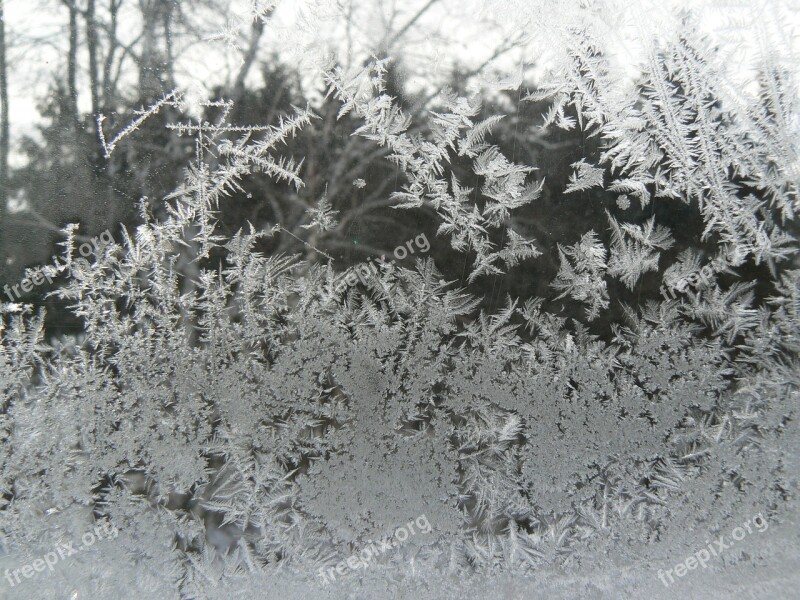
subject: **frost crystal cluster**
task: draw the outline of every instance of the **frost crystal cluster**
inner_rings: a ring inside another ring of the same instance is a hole
[[[297,31],[305,96],[264,124],[234,120],[246,91],[192,105],[183,89],[168,90],[120,126],[94,115],[103,161],[117,160],[155,118],[166,120],[161,139],[176,139],[194,152],[178,187],[138,201],[138,217],[110,230],[112,240],[84,256],[79,226],[65,226],[60,260],[69,274],[48,287],[48,298],[66,303],[82,332],[71,341],[49,335],[44,310],[21,301],[3,303],[0,336],[0,598],[686,598],[694,588],[705,598],[746,597],[745,590],[769,588],[769,598],[789,598],[796,589],[800,398],[800,227],[800,104],[793,36],[800,14],[789,2],[750,2],[752,18],[720,23],[722,7],[624,7],[616,1],[550,2],[500,2],[497,17],[531,26],[510,53],[523,65],[495,60],[499,74],[474,71],[470,85],[435,83],[404,93],[398,63],[411,70],[416,55],[351,25],[369,51],[361,61],[325,55],[303,33],[324,26],[334,9],[304,1]],[[716,539],[751,521],[769,523],[690,571],[688,565]],[[268,36],[281,3],[256,3],[245,27]],[[77,550],[40,571],[35,561],[69,543]],[[235,203],[257,201],[271,208],[234,221]],[[546,60],[525,53],[535,37],[549,46]],[[430,252],[402,243],[427,238]],[[86,539],[101,524],[115,534]],[[366,259],[372,261],[369,277],[355,277]]]

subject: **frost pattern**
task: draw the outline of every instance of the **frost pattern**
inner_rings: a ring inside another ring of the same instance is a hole
[[[142,201],[140,227],[116,232],[91,265],[78,262],[73,228],[68,228],[64,256],[73,277],[51,294],[70,303],[85,325],[85,341],[66,349],[44,339],[43,315],[4,304],[0,343],[0,542],[8,556],[35,556],[89,528],[93,520],[109,520],[120,538],[76,558],[75,567],[35,581],[36,597],[54,597],[65,588],[118,597],[214,598],[236,593],[254,597],[270,582],[279,582],[299,596],[321,585],[315,574],[422,514],[433,528],[364,571],[362,585],[380,596],[388,587],[443,577],[441,586],[457,590],[455,579],[504,573],[532,576],[552,566],[663,560],[664,548],[682,548],[684,531],[697,527],[708,534],[762,511],[778,522],[790,513],[797,494],[800,270],[796,268],[798,191],[797,98],[789,71],[761,65],[756,95],[738,98],[727,82],[717,49],[683,16],[684,27],[649,41],[641,77],[626,95],[614,83],[598,32],[576,26],[562,30],[563,60],[524,101],[548,103],[541,124],[546,130],[579,130],[600,145],[576,161],[562,201],[604,203],[605,219],[550,247],[524,233],[515,217],[542,199],[545,176],[507,156],[492,140],[504,117],[482,115],[481,99],[443,90],[419,129],[387,89],[388,57],[354,69],[332,64],[323,72],[329,95],[340,103],[339,118],[359,121],[353,133],[379,148],[405,178],[390,199],[395,208],[426,211],[442,239],[470,266],[461,279],[449,280],[430,257],[406,266],[383,263],[371,278],[345,288],[329,254],[264,254],[259,243],[287,231],[280,222],[265,230],[249,226],[226,237],[216,225],[227,200],[256,172],[299,190],[304,184],[303,158],[284,155],[284,146],[318,118],[311,104],[264,126],[246,129],[229,122],[230,102],[208,103],[218,119],[175,122],[172,131],[195,141],[196,154],[181,186],[163,198],[164,211],[154,215]],[[531,269],[553,249],[558,265],[546,298],[505,296],[501,305],[482,297],[480,286],[518,269]],[[736,259],[717,270],[712,281],[665,300],[656,290],[701,270],[709,242]],[[679,202],[696,208],[699,237],[690,248],[656,208]],[[337,228],[339,208],[325,194],[303,214],[309,236]],[[108,154],[136,133],[137,120],[104,146]],[[253,3],[256,18],[273,9],[272,3]],[[178,97],[167,96],[141,119]],[[368,182],[350,178],[356,191]]]

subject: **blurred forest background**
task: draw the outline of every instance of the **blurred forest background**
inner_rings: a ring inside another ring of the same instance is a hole
[[[299,253],[312,260],[328,260],[311,246],[333,258],[336,271],[389,252],[423,232],[431,242],[430,255],[448,279],[465,282],[466,261],[436,236],[436,221],[421,210],[402,211],[391,208],[390,194],[403,186],[403,175],[386,158],[386,149],[351,133],[360,125],[349,115],[337,120],[340,104],[324,95],[321,73],[295,57],[327,53],[325,61],[346,65],[390,55],[390,91],[412,118],[412,131],[425,135],[426,112],[436,109],[440,92],[448,87],[460,95],[482,95],[482,118],[504,114],[490,137],[513,162],[536,167],[533,176],[544,183],[542,197],[512,216],[512,229],[536,242],[543,255],[502,276],[482,278],[472,290],[482,296],[486,309],[503,305],[505,295],[542,295],[558,269],[556,244],[575,244],[579,232],[594,228],[606,242],[610,236],[604,209],[620,201],[619,195],[599,190],[563,195],[574,162],[598,149],[602,140],[585,136],[580,126],[568,131],[540,128],[548,102],[522,101],[543,65],[530,63],[529,37],[508,34],[499,18],[484,12],[463,15],[484,35],[479,38],[458,28],[457,20],[443,18],[453,7],[447,0],[367,3],[338,1],[330,12],[303,12],[300,2],[282,31],[279,21],[283,17],[274,2],[237,2],[206,0],[13,0],[4,2],[0,46],[0,287],[20,282],[25,268],[52,262],[67,223],[80,223],[79,239],[86,241],[107,229],[119,240],[120,224],[133,231],[138,221],[139,199],[146,198],[151,211],[164,210],[161,200],[179,184],[195,150],[191,141],[166,127],[190,119],[169,106],[147,121],[106,159],[97,132],[97,115],[105,115],[104,132],[110,138],[136,117],[136,111],[151,105],[205,67],[213,71],[206,88],[193,91],[198,100],[228,99],[235,105],[227,120],[234,125],[266,125],[308,103],[319,117],[290,142],[285,154],[304,160],[300,175],[306,185],[298,189],[275,182],[267,175],[251,177],[219,214],[219,226],[227,236],[251,222],[257,229],[284,228],[263,244],[266,253]],[[642,221],[659,211],[657,221],[669,226],[678,242],[670,253],[673,257],[701,234],[698,208],[678,201],[651,203],[643,213],[638,202],[632,200],[625,214],[629,221]],[[78,334],[81,327],[57,300],[45,298],[46,284],[16,300],[47,308],[50,335]],[[291,42],[309,16],[325,19],[329,40],[315,48]],[[648,273],[633,292],[610,280],[611,298],[658,297],[660,273]],[[337,211],[338,225],[327,232],[304,228],[322,197]],[[453,165],[461,184],[471,188],[475,177],[466,159],[462,168]],[[194,119],[214,121],[216,108],[200,108]],[[507,20],[522,19],[510,3],[503,16]],[[352,46],[355,31],[372,46]],[[610,307],[607,323],[617,317],[622,304]],[[519,73],[512,81],[500,77],[508,71]]]

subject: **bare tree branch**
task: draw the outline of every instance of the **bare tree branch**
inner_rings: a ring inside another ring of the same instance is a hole
[[[386,51],[388,52],[394,44],[435,4],[441,0],[429,0],[407,23],[388,40],[385,46]]]
[[[264,19],[258,19],[253,22],[251,30],[250,41],[241,66],[237,74],[233,88],[231,99],[236,103],[240,100],[244,93],[245,80],[255,60],[260,40],[263,34],[265,22]]]

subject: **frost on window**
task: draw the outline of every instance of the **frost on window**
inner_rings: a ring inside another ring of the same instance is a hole
[[[799,9],[790,1],[711,2],[490,0],[339,1],[7,0],[0,10],[0,598],[178,598],[791,598],[796,595],[800,378],[800,264],[798,254],[800,187]]]

